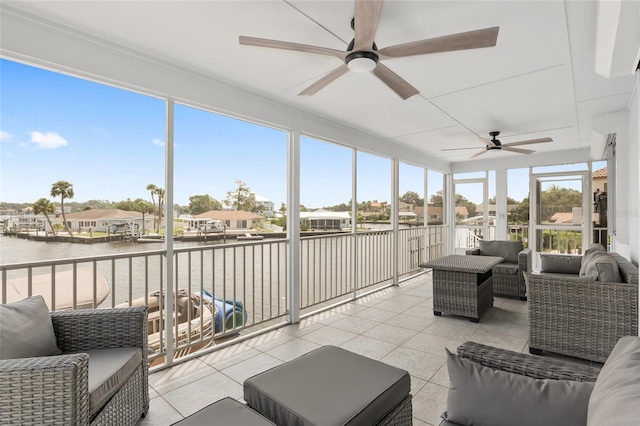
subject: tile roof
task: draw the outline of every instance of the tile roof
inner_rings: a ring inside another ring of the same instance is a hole
[[[593,172],[592,174],[592,178],[606,178],[607,176],[607,167],[604,167]]]
[[[557,212],[551,217],[551,221],[555,223],[567,223],[571,224],[573,221],[573,213],[571,212]]]
[[[91,209],[78,212],[64,214],[68,220],[88,220],[111,219],[141,219],[143,215],[139,212],[114,209]],[[151,215],[147,215],[145,216],[151,217]]]

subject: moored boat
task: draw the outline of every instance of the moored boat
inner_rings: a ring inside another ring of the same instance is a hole
[[[94,293],[94,277],[93,270],[79,267],[75,273],[75,287],[74,283],[74,270],[56,271],[53,277],[51,273],[35,274],[31,276],[31,295],[42,295],[49,310],[63,310],[74,309],[74,292],[75,294],[75,309],[86,309],[94,307],[94,298],[96,308],[106,299],[110,291],[106,278],[98,271],[95,275],[95,297]],[[29,297],[29,277],[7,279],[6,294],[6,299],[3,303],[13,302]],[[52,295],[52,287],[56,288]]]
[[[183,356],[212,344],[214,333],[223,333],[224,337],[234,333],[225,333],[244,325],[248,316],[241,301],[225,301],[215,298],[206,289],[202,297],[199,292],[191,292],[181,289],[175,295],[176,311],[174,322],[177,332],[174,339],[175,357]],[[163,340],[165,336],[166,296],[164,292],[154,291],[143,297],[118,305],[119,307],[136,306],[148,306],[148,346],[151,354],[160,352],[166,344]]]
[[[250,233],[246,233],[243,235],[239,235],[237,236],[237,240],[241,241],[260,240],[264,239],[264,236],[260,235],[254,235]]]

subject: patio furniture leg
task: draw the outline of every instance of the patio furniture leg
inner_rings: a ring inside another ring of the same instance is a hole
[[[529,350],[530,354],[537,355],[542,355],[543,351],[540,349],[533,348],[529,348]]]

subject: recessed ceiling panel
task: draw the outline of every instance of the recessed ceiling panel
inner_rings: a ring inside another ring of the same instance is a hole
[[[556,67],[549,69],[513,78],[440,97],[430,100],[437,106],[477,134],[486,136],[491,131],[497,130],[507,135],[525,133],[574,126],[576,122],[570,73],[567,67]]]
[[[298,105],[303,108],[312,110],[321,114],[329,114],[356,127],[388,138],[450,126],[456,124],[453,120],[433,105],[419,96],[415,96],[404,101],[377,78],[369,73],[360,74],[356,73],[347,73],[340,77],[328,86],[312,96],[299,96],[293,101]],[[292,97],[314,81],[308,81],[303,84],[293,87],[290,91]]]

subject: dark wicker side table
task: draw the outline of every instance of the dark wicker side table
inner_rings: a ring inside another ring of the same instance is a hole
[[[500,257],[463,255],[449,255],[444,257],[432,260],[419,265],[423,268],[431,268],[433,272],[433,296],[434,314],[438,316],[445,313],[467,317],[474,322],[478,322],[483,314],[493,303],[493,291],[491,271],[494,266],[504,260]]]

